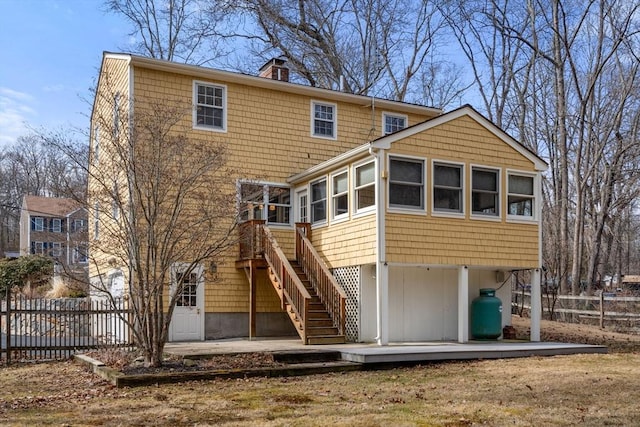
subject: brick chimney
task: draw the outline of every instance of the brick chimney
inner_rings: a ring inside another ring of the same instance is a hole
[[[259,76],[262,77],[285,82],[289,82],[289,69],[285,66],[286,60],[277,58],[273,58],[261,67]]]

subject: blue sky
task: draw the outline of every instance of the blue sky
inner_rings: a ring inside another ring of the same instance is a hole
[[[51,129],[88,128],[88,118],[92,97],[90,89],[94,84],[100,64],[103,51],[122,51],[129,43],[129,27],[123,19],[103,11],[104,7],[101,0],[0,0],[0,148],[14,143],[17,137],[29,133],[28,127]]]

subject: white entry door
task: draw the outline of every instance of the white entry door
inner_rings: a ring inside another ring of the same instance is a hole
[[[182,291],[178,297],[171,321],[169,335],[169,341],[195,341],[204,339],[204,272],[202,266],[199,266],[189,273],[184,275],[184,270],[188,265],[178,265],[174,270],[172,277],[172,295],[177,289],[177,279],[182,281]]]

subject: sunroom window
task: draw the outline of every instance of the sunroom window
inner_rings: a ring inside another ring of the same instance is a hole
[[[530,176],[513,174],[508,174],[508,215],[530,218],[534,218],[534,213],[535,200],[534,191],[534,177]]]
[[[434,211],[460,213],[463,211],[462,197],[463,191],[462,179],[463,175],[462,165],[458,165],[439,163],[435,163],[433,173],[434,177],[433,192],[434,203],[433,207]]]
[[[345,171],[332,177],[332,201],[333,217],[335,218],[347,215],[349,211],[348,188],[348,173]]]
[[[327,217],[327,199],[326,178],[318,181],[311,183],[311,222],[314,224],[325,222]]]
[[[478,168],[473,167],[472,170],[472,213],[480,215],[499,216],[499,171],[494,169]]]
[[[424,209],[424,161],[412,159],[392,157],[390,161],[389,200],[389,206],[414,209]]]
[[[370,162],[355,168],[355,190],[356,212],[375,205],[375,162]]]

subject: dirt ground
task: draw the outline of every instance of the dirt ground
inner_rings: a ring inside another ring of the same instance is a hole
[[[640,385],[640,337],[601,331],[597,328],[542,322],[543,339],[612,344],[610,355],[601,354],[442,363],[388,370],[326,374],[304,377],[198,381],[180,384],[118,389],[89,372],[83,366],[70,362],[18,365],[0,368],[0,425],[143,425],[308,426],[433,426],[505,425],[528,426],[610,425],[633,426],[640,424],[640,407],[637,402]],[[526,333],[528,319],[513,319],[518,333]]]

